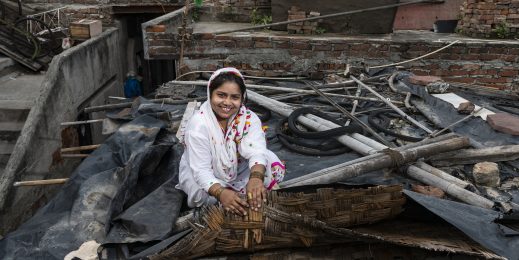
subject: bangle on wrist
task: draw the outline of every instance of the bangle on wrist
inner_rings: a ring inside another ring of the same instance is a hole
[[[215,191],[213,196],[219,201],[220,201],[220,197],[223,192],[225,189],[224,187],[220,186],[216,192]]]
[[[250,174],[250,178],[257,178],[263,181],[265,176],[265,174],[259,171],[252,171]]]

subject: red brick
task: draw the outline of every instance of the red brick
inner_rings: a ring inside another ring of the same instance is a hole
[[[491,127],[497,131],[513,135],[519,135],[519,117],[516,116],[508,113],[495,113],[497,114],[489,115],[487,117],[487,121]]]
[[[339,51],[348,50],[349,46],[347,43],[341,43],[337,44],[333,44],[333,50],[335,51]]]
[[[254,42],[250,40],[237,40],[236,43],[236,47],[239,48],[250,48],[254,47]]]
[[[164,25],[154,25],[146,28],[146,32],[165,32],[166,30],[166,26]]]
[[[502,70],[498,72],[498,75],[504,77],[510,77],[517,76],[519,74],[518,71],[519,70]]]
[[[331,51],[332,49],[332,45],[330,44],[317,44],[313,45],[313,50],[316,51]]]
[[[256,41],[254,44],[254,47],[257,48],[271,48],[273,47],[271,42]]]
[[[428,85],[429,83],[433,83],[438,81],[442,81],[443,80],[439,77],[431,76],[418,76],[414,75],[410,77],[409,78],[409,82],[416,85]]]
[[[311,45],[307,42],[296,41],[292,41],[291,43],[292,49],[303,50],[311,50]]]

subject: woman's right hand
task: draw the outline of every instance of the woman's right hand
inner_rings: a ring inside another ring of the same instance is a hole
[[[229,189],[225,189],[220,195],[220,202],[223,206],[225,210],[230,211],[242,216],[247,215],[247,210],[244,208],[248,208],[249,206],[246,201],[241,199],[237,193]]]

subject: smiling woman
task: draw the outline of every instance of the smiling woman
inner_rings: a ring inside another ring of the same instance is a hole
[[[198,207],[209,204],[221,203],[225,209],[240,215],[245,215],[247,206],[257,210],[266,199],[266,190],[271,189],[284,178],[285,168],[276,155],[267,149],[265,137],[260,120],[256,114],[243,105],[246,98],[246,87],[241,73],[233,68],[225,68],[217,71],[210,78],[207,91],[209,99],[201,106],[200,111],[191,118],[186,127],[184,142],[185,149],[180,163],[179,188],[188,195],[188,206],[193,207]],[[247,200],[242,199],[240,194],[247,194]]]

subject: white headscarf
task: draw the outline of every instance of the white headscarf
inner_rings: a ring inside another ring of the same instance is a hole
[[[237,146],[241,140],[243,132],[246,131],[247,127],[245,117],[247,108],[242,104],[237,113],[231,116],[228,123],[227,132],[224,134],[212,109],[210,101],[211,97],[209,88],[213,80],[219,75],[225,73],[232,73],[244,79],[242,75],[236,68],[222,68],[213,73],[208,83],[207,90],[207,95],[208,99],[201,106],[200,111],[202,112],[205,123],[209,130],[210,136],[210,140],[211,154],[213,155],[212,164],[215,177],[223,180],[227,182],[233,181],[237,177],[238,157]],[[246,94],[245,92],[244,95],[243,100],[245,100]]]

